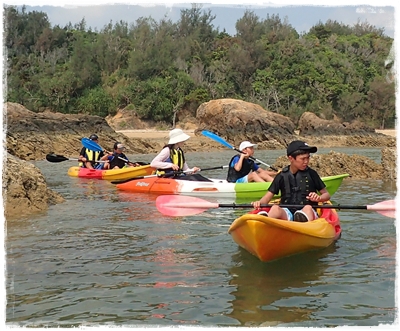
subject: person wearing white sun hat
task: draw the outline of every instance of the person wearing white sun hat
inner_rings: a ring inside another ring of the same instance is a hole
[[[274,172],[268,171],[261,168],[252,160],[250,159],[254,154],[254,147],[258,146],[248,141],[244,141],[240,144],[239,149],[241,153],[234,156],[231,160],[229,164],[227,179],[228,182],[240,183],[255,182],[273,182],[273,176],[277,174]]]
[[[150,166],[157,169],[159,174],[175,171],[183,171],[186,173],[195,173],[201,169],[197,167],[190,168],[186,162],[182,148],[184,142],[190,138],[190,136],[186,134],[180,129],[176,128],[169,132],[169,139],[168,144],[164,146],[160,153],[151,161]]]

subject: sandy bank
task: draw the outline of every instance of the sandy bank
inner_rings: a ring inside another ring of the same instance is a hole
[[[168,140],[168,137],[169,131],[152,130],[148,129],[143,129],[145,130],[120,130],[115,132],[121,133],[125,135],[130,138],[153,139],[158,139],[164,141]],[[386,130],[374,130],[378,133],[381,133],[392,137],[396,137],[397,133],[397,130],[388,129]],[[195,136],[194,131],[195,130],[184,130],[184,132],[192,137],[194,137]]]

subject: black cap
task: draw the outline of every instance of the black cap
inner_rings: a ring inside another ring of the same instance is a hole
[[[293,141],[288,145],[287,150],[287,156],[289,156],[294,152],[298,150],[307,151],[311,153],[313,153],[317,152],[317,147],[313,146],[310,146],[306,143],[302,141],[296,140],[297,141]]]
[[[96,134],[92,134],[89,138],[91,140],[98,140],[98,136]]]

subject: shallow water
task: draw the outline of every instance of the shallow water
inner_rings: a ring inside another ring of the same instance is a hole
[[[268,263],[264,263],[237,246],[227,232],[230,223],[245,211],[224,208],[214,209],[195,216],[176,218],[162,216],[155,207],[155,196],[120,192],[110,182],[67,177],[67,170],[74,162],[53,163],[38,161],[36,165],[42,170],[51,188],[59,192],[66,198],[66,202],[52,207],[46,213],[7,222],[6,245],[6,321],[8,325],[62,327],[87,325],[146,326],[300,326],[305,327],[358,326],[373,326],[393,323],[397,313],[395,304],[396,242],[395,221],[372,211],[356,210],[339,211],[343,232],[341,239],[329,248]],[[334,203],[365,205],[395,198],[396,184],[377,180],[350,180],[345,180],[333,199]],[[189,165],[204,167],[225,165],[230,158],[231,151],[187,154]],[[351,154],[365,155],[380,162],[380,149],[334,149]],[[256,157],[271,164],[283,151],[257,151]],[[224,169],[202,173],[211,177],[225,177]],[[130,157],[149,162],[154,154]],[[322,149],[318,153],[330,152]]]

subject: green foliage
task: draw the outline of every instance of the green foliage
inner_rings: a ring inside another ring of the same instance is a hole
[[[112,98],[104,91],[104,89],[98,87],[94,89],[88,89],[78,101],[77,103],[77,107],[80,112],[92,115],[97,115],[103,117],[110,115],[115,115],[116,113],[115,103],[114,103]]]
[[[157,22],[151,18],[140,18],[132,25],[125,22],[109,23],[99,33],[87,28],[85,19],[74,25],[51,27],[46,14],[38,12],[27,13],[24,6],[20,12],[13,6],[4,6],[5,30],[4,42],[7,53],[7,101],[18,102],[35,111],[50,107],[55,111],[68,113],[81,112],[103,116],[113,114],[120,108],[133,109],[141,118],[165,122],[166,127],[175,121],[180,110],[184,109],[194,115],[199,105],[211,99],[234,98],[250,101],[261,105],[266,109],[287,116],[296,122],[305,111],[310,111],[326,119],[336,117],[343,121],[360,120],[377,128],[393,127],[395,123],[395,85],[386,81],[385,61],[393,42],[392,38],[385,36],[382,29],[378,29],[366,22],[357,22],[354,27],[333,21],[319,22],[300,36],[287,20],[274,15],[261,18],[251,11],[246,11],[236,24],[237,33],[234,37],[213,27],[215,17],[210,10],[203,10],[201,5],[193,4],[190,9],[183,9],[176,24],[165,18]]]

